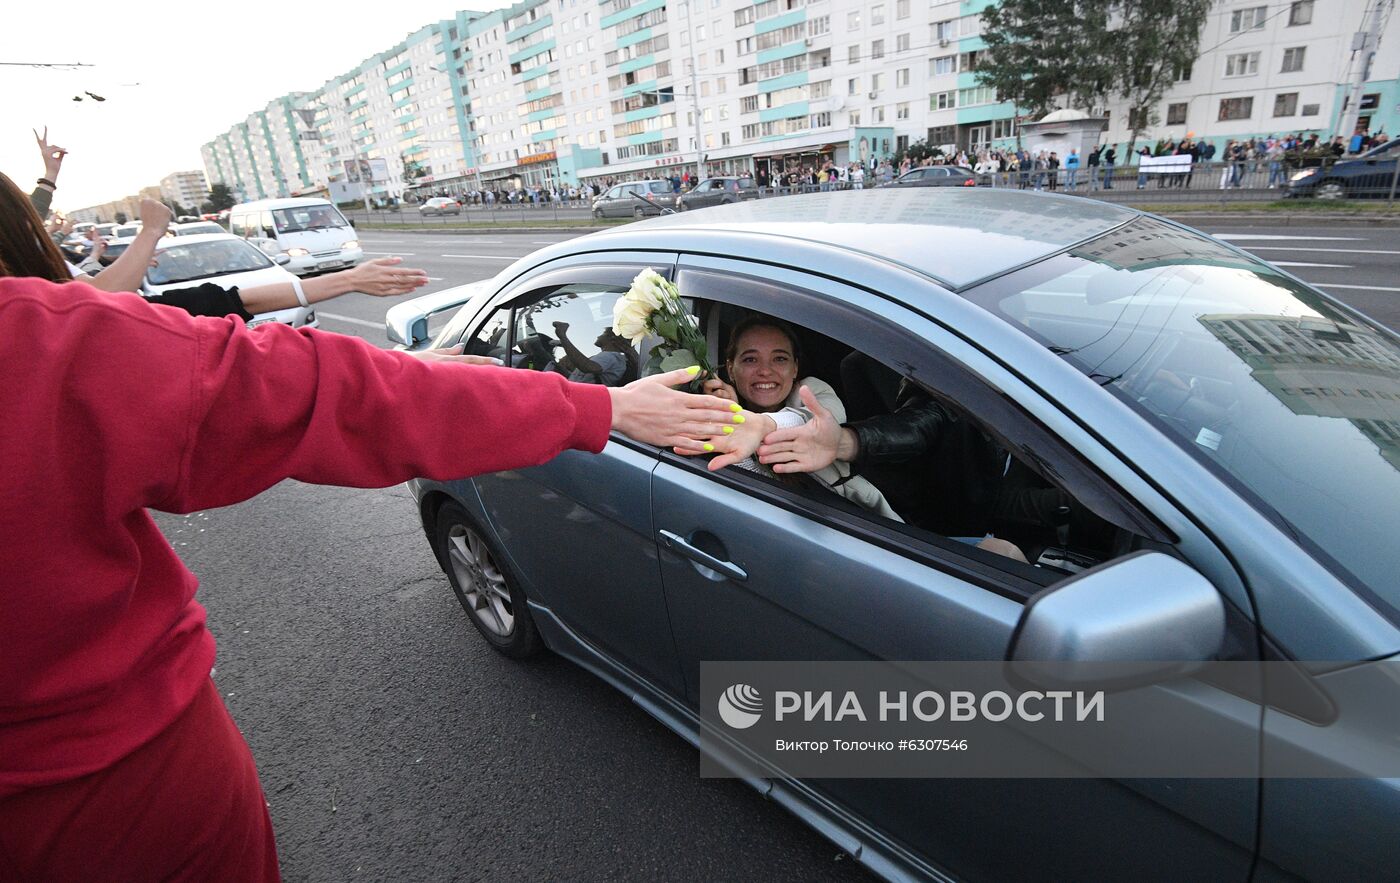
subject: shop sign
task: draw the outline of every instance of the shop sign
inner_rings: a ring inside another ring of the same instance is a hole
[[[552,151],[519,158],[519,164],[524,165],[552,161],[556,160],[556,153]]]

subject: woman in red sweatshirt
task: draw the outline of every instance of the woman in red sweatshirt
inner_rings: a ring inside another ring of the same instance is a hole
[[[690,377],[684,370],[616,388],[571,383],[556,374],[423,361],[373,347],[357,338],[272,326],[250,331],[237,319],[200,318],[79,283],[8,277],[6,243],[0,242],[0,587],[0,880],[277,880],[278,872],[270,824],[250,753],[209,680],[216,647],[194,594],[198,583],[157,528],[148,509],[181,513],[244,501],[284,479],[357,487],[384,487],[418,476],[446,479],[542,463],[565,449],[601,450],[612,428],[653,445],[693,447],[728,423],[730,402],[668,389]],[[444,414],[457,414],[466,431],[442,432]]]

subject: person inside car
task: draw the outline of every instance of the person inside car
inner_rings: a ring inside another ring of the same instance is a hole
[[[798,392],[801,358],[799,337],[787,322],[755,313],[740,321],[730,333],[724,364],[733,385],[715,377],[703,383],[703,391],[736,402],[757,416],[740,415],[744,420],[731,431],[735,450],[712,459],[708,468],[715,470],[730,465],[773,476],[774,472],[752,457],[766,435],[785,427],[800,426],[813,415],[812,404],[844,421],[845,407],[830,384],[814,376],[802,378]],[[853,473],[848,462],[834,458],[819,469],[809,470],[819,484],[876,514],[894,521],[902,520],[875,485]]]

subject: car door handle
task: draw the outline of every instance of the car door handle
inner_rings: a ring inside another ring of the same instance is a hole
[[[747,573],[736,564],[715,557],[696,547],[680,536],[668,530],[658,530],[658,539],[661,545],[668,549],[726,577],[737,582],[747,581]]]

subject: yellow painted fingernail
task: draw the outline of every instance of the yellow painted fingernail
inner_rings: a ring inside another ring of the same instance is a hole
[[[746,418],[740,414],[736,414],[732,416],[732,421],[737,424],[743,424]]]
[[[724,434],[729,435],[733,434],[734,430],[732,426],[726,426],[722,427]]]
[[[743,409],[739,404],[735,403],[731,403],[730,407],[731,411],[735,412],[739,412]]]
[[[709,443],[704,443],[703,450],[707,452],[711,452],[715,450],[714,444]]]
[[[691,376],[695,376],[699,373],[700,369],[699,365],[691,365],[686,370]]]

